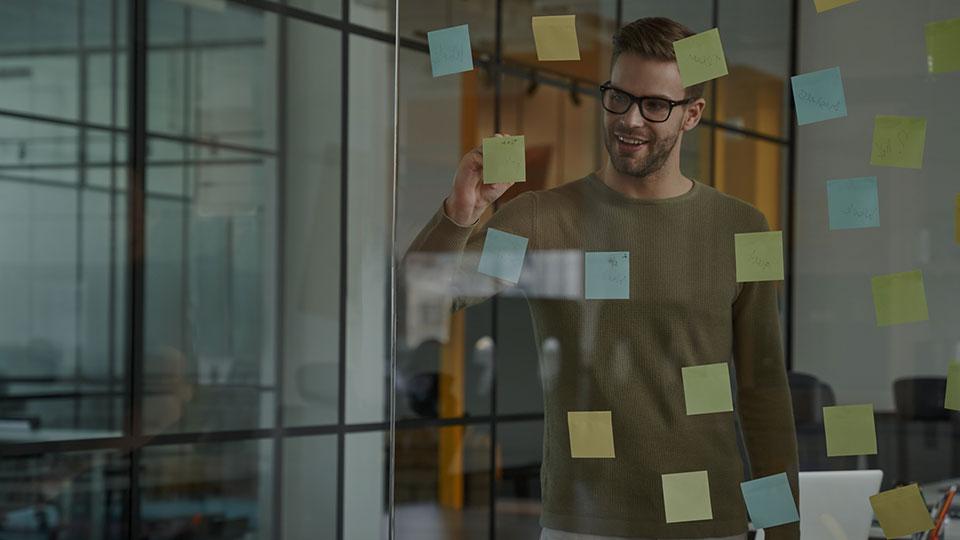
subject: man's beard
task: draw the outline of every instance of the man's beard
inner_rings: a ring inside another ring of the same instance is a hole
[[[618,140],[612,127],[607,133],[605,140],[606,146],[614,169],[621,174],[642,179],[654,174],[662,168],[679,140],[680,132],[678,131],[671,137],[664,139],[655,139],[648,143],[648,152],[646,157],[642,158],[636,163],[633,158],[619,155],[617,147]]]

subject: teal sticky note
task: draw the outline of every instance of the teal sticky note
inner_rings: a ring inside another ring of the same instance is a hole
[[[629,252],[623,251],[619,252],[585,252],[585,299],[629,299],[630,295]]]
[[[474,68],[469,33],[468,24],[428,32],[428,42],[433,76],[438,77],[451,74],[470,71]]]
[[[860,178],[832,180],[827,182],[827,190],[830,230],[849,229],[876,227],[880,226],[879,215],[878,184],[876,176]]]
[[[527,238],[502,231],[488,227],[478,268],[478,272],[514,283],[519,281],[528,242]]]
[[[791,78],[791,82],[799,125],[803,125],[847,116],[845,97],[839,66],[827,69],[795,76]]]
[[[761,529],[799,521],[798,511],[785,473],[772,475],[741,483],[741,490],[754,528]]]

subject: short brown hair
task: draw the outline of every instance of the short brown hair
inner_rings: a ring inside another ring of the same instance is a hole
[[[612,41],[612,50],[611,69],[620,55],[625,52],[636,54],[644,58],[662,61],[675,62],[676,58],[673,42],[696,34],[687,27],[671,19],[663,17],[648,17],[638,19],[620,28],[614,35]],[[702,97],[704,90],[704,82],[686,89],[686,96],[695,99]]]

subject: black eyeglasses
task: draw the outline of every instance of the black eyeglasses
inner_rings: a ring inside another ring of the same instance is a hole
[[[674,107],[690,103],[694,99],[690,98],[679,101],[675,101],[659,97],[645,96],[638,97],[612,86],[609,81],[600,86],[602,107],[608,112],[619,115],[627,113],[633,104],[636,102],[643,118],[650,122],[659,123],[667,121],[671,114]]]

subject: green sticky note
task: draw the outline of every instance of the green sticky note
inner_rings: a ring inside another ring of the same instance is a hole
[[[770,232],[747,233],[735,234],[736,282],[746,282],[780,280],[784,279],[782,231],[768,231]]]
[[[854,2],[858,0],[814,0],[816,10],[819,13],[845,5],[846,5]]]
[[[663,494],[666,522],[671,523],[706,520],[713,519],[709,489],[708,474],[706,470],[690,472],[667,474],[662,475]]]
[[[929,320],[928,310],[921,270],[904,272],[872,277],[871,284],[876,314],[877,326],[884,326]]]
[[[623,251],[621,252],[588,252],[584,254],[584,291],[586,299],[630,299],[630,277],[629,252]]]
[[[528,242],[527,238],[501,231],[491,227],[487,230],[482,252],[478,267],[478,272],[516,284],[519,280],[521,273],[526,249]]]
[[[870,503],[886,538],[898,538],[920,532],[928,531],[934,527],[934,523],[917,484],[916,483],[882,492],[870,497]]]
[[[684,367],[681,370],[687,416],[691,415],[732,411],[733,407],[728,364],[723,362],[712,364]]]
[[[949,365],[946,386],[946,390],[944,407],[947,409],[960,411],[960,361],[955,361]]]
[[[483,164],[483,180],[484,184],[495,183],[525,182],[526,178],[525,151],[525,136],[488,137],[482,140]]]
[[[571,458],[615,458],[611,411],[568,411],[568,425],[571,450]]]
[[[916,117],[888,116],[878,115],[875,119],[871,160],[872,165],[919,169],[922,168],[925,141],[926,118]]]
[[[866,455],[872,455],[877,454],[877,447],[873,404],[864,404],[862,405],[831,406],[823,407],[823,418],[826,437],[827,457]]]
[[[928,23],[925,27],[925,34],[928,59],[928,72],[935,74],[960,71],[960,18]]]
[[[560,16],[536,16],[532,18],[532,25],[538,60],[543,61],[558,61],[581,60],[575,22],[575,15],[562,15]]]
[[[710,80],[727,75],[728,71],[718,29],[714,29],[682,39],[673,43],[682,83],[685,88]]]
[[[468,24],[427,32],[428,44],[433,76],[438,77],[446,75],[469,71],[473,69],[472,49],[470,41]]]

